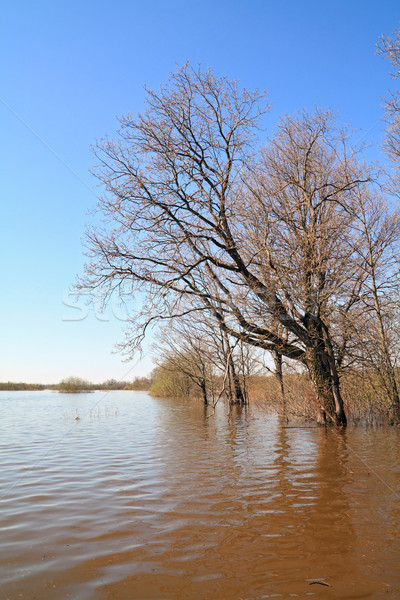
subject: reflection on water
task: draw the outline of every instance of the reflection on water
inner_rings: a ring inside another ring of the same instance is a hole
[[[227,406],[220,405],[211,418],[200,403],[155,400],[140,392],[117,392],[72,396],[43,392],[0,392],[0,599],[18,600],[107,599],[128,600],[306,598],[400,598],[400,510],[400,433],[399,429],[331,431],[320,429],[282,426],[277,419],[251,407],[228,414]]]

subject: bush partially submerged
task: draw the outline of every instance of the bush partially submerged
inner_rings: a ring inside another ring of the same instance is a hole
[[[87,381],[81,378],[77,377],[69,377],[62,380],[58,385],[58,391],[61,393],[85,393],[93,391],[93,386]]]

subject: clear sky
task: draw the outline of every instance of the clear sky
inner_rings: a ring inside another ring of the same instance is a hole
[[[0,238],[1,279],[0,312],[0,381],[58,382],[63,377],[75,374],[96,382],[110,378],[129,379],[152,370],[151,357],[124,364],[118,354],[112,354],[114,344],[123,338],[123,323],[117,310],[110,308],[104,315],[67,305],[75,301],[67,292],[84,264],[81,239],[96,199],[95,181],[88,171],[94,163],[89,146],[106,133],[113,135],[117,127],[116,116],[143,109],[144,85],[155,87],[166,82],[170,72],[187,60],[210,67],[216,74],[238,79],[246,87],[267,89],[273,107],[267,121],[272,131],[280,115],[302,108],[329,107],[336,111],[344,122],[352,124],[366,141],[379,143],[382,133],[382,98],[391,84],[388,63],[374,53],[380,34],[387,34],[400,25],[400,6],[398,0],[333,0],[329,2],[284,0],[208,0],[128,1],[76,0],[38,1],[3,0],[0,21],[0,119],[2,132],[0,193],[1,203]]]

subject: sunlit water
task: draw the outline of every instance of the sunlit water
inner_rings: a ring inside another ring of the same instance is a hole
[[[400,598],[400,429],[329,431],[311,428],[282,427],[277,419],[254,407],[229,413],[227,406],[219,405],[215,414],[206,413],[201,403],[157,400],[139,392],[118,392],[81,395],[60,395],[49,392],[0,392],[0,600],[101,599],[128,600],[306,598]]]

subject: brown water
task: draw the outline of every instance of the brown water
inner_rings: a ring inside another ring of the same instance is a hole
[[[283,428],[276,419],[255,408],[234,411],[229,418],[227,407],[220,405],[215,415],[207,419],[202,404],[155,400],[140,392],[117,392],[72,396],[43,392],[0,392],[0,600],[97,599],[134,600],[304,598],[400,598],[400,433],[398,429],[332,431],[310,428]]]

